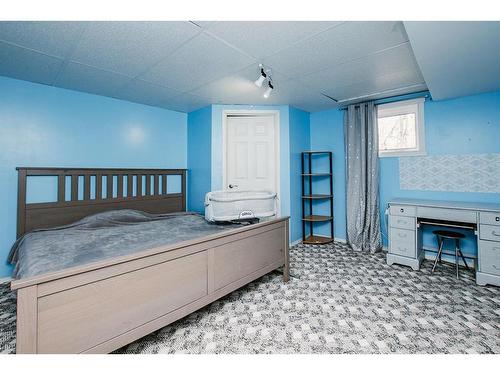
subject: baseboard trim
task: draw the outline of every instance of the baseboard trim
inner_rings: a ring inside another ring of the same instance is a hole
[[[0,278],[0,284],[5,283],[11,282],[12,280],[12,278],[11,277],[8,277],[4,278]]]
[[[291,247],[299,244],[302,243],[302,239],[297,239],[299,240],[292,241],[289,246]],[[340,243],[345,244],[348,242],[344,239],[338,238],[335,238],[334,241]]]

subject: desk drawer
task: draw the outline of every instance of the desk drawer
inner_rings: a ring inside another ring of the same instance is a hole
[[[481,224],[480,227],[480,239],[485,240],[496,241],[500,241],[500,226],[487,225]]]
[[[432,207],[418,207],[417,212],[417,217],[422,218],[444,220],[459,222],[470,223],[477,223],[477,215],[476,211],[465,210],[457,209],[451,209]]]
[[[480,223],[483,224],[495,225],[500,226],[500,212],[480,212]]]
[[[415,217],[416,215],[416,207],[412,206],[396,205],[392,205],[391,203],[390,208],[390,214],[392,215],[407,216]]]
[[[389,226],[393,228],[398,228],[402,229],[415,230],[416,226],[415,222],[417,220],[413,217],[409,217],[393,215],[389,215]]]
[[[416,255],[415,231],[403,229],[394,228],[390,228],[389,237],[390,247],[389,251],[393,254],[414,258]]]
[[[492,242],[479,240],[479,271],[482,272],[496,275],[500,275],[500,243],[496,242]]]

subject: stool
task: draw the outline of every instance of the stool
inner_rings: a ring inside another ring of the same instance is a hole
[[[465,265],[466,269],[470,269],[469,268],[466,261],[460,248],[460,239],[466,238],[464,234],[457,232],[445,230],[436,230],[432,232],[435,234],[437,238],[439,249],[431,272],[433,273],[438,261],[441,263],[441,258],[443,246],[445,240],[455,240],[455,253],[456,275],[459,279],[459,271],[458,256],[460,255]]]

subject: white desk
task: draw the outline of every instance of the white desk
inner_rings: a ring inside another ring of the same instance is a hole
[[[441,222],[445,227],[449,221],[458,226],[462,224],[474,229],[474,233],[478,236],[478,268],[476,272],[476,284],[481,285],[490,284],[500,286],[500,204],[424,200],[408,199],[393,199],[388,202],[389,223],[388,227],[389,237],[389,251],[387,255],[387,264],[391,265],[395,263],[410,266],[415,270],[419,269],[424,253],[422,246],[421,222],[428,220]]]

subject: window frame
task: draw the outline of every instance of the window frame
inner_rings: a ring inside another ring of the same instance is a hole
[[[418,99],[413,99],[377,105],[377,134],[379,129],[378,120],[381,117],[386,117],[402,115],[415,112],[416,140],[416,149],[406,149],[378,150],[378,157],[393,157],[416,156],[422,156],[426,155],[425,135],[424,108],[425,98],[416,98]],[[381,111],[383,112],[383,116],[379,116]]]

